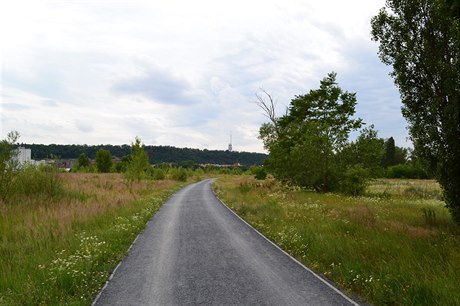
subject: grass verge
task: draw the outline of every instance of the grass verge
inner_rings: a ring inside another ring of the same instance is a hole
[[[125,255],[129,246],[151,217],[168,197],[185,184],[170,180],[134,182],[128,186],[120,174],[67,174],[60,174],[64,188],[58,197],[30,197],[26,195],[16,198],[14,203],[0,205],[0,231],[1,235],[0,258],[0,305],[89,305],[102,287],[117,264]]]
[[[439,196],[439,187],[434,181],[398,180],[380,180],[371,185],[367,196],[355,198],[331,194],[322,194],[283,186],[271,179],[259,181],[247,176],[228,176],[217,179],[213,188],[227,205],[266,236],[307,266],[336,283],[350,293],[358,295],[371,304],[380,305],[460,305],[460,293],[457,289],[460,279],[460,228],[452,223],[450,216]]]

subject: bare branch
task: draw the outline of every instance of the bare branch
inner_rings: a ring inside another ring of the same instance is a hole
[[[265,116],[276,126],[276,118],[275,111],[276,103],[268,92],[262,88],[259,88],[263,95],[259,95],[257,92],[255,95],[257,99],[257,100],[253,102],[260,108],[263,110]]]

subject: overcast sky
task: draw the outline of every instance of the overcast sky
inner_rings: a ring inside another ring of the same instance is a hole
[[[261,87],[272,94],[278,102],[278,113],[282,114],[292,98],[319,87],[319,81],[331,71],[337,72],[339,85],[345,90],[357,93],[357,114],[368,124],[374,124],[382,138],[394,137],[398,146],[408,146],[406,124],[401,114],[399,93],[388,75],[390,69],[379,61],[377,54],[377,44],[370,38],[370,20],[384,4],[385,0],[339,0],[305,1],[285,0],[177,1],[171,0],[127,1],[25,1],[4,1],[0,4],[1,64],[1,138],[5,138],[8,131],[17,130],[21,135],[20,142],[50,144],[130,144],[138,135],[146,145],[166,145],[206,149],[226,149],[232,132],[234,150],[263,152],[263,145],[257,138],[259,126],[267,120],[253,102]]]

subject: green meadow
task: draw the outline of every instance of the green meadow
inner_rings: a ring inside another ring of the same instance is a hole
[[[434,180],[395,180],[383,179],[375,180],[368,188],[365,196],[351,197],[328,193],[321,193],[285,186],[272,179],[258,180],[248,176],[224,176],[215,181],[214,188],[219,197],[233,210],[262,233],[304,264],[342,288],[352,296],[357,296],[368,303],[376,305],[460,305],[460,293],[457,288],[460,283],[460,228],[454,224],[442,201],[440,188]]]

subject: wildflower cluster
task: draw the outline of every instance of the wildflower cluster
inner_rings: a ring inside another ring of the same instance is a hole
[[[107,277],[107,273],[99,270],[97,267],[104,257],[107,251],[107,242],[99,240],[97,236],[93,236],[87,235],[84,231],[76,236],[79,241],[79,247],[74,253],[68,253],[65,249],[58,252],[56,258],[48,265],[40,265],[37,267],[45,272],[47,276],[46,283],[47,286],[51,285],[56,286],[69,293],[86,292],[79,298],[83,300],[96,293],[100,289],[92,285]]]
[[[307,256],[310,246],[310,244],[307,237],[303,237],[294,227],[284,226],[281,231],[278,232],[275,239],[279,245],[290,253],[303,258],[307,258]]]
[[[375,278],[372,274],[360,273],[352,269],[345,272],[347,276],[347,280],[346,282],[350,287],[365,291],[369,290],[373,287],[370,286],[375,286],[374,282],[375,283],[380,282],[380,278]]]

